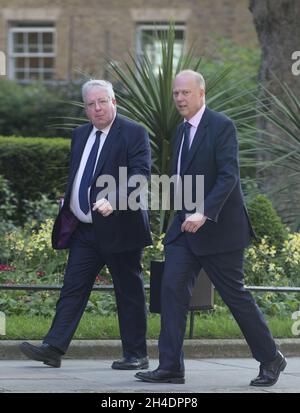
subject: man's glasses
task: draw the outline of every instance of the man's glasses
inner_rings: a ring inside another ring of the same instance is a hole
[[[107,98],[98,99],[98,100],[91,102],[86,103],[86,106],[90,109],[94,109],[98,106],[99,107],[103,107],[107,106],[111,98],[107,97]]]

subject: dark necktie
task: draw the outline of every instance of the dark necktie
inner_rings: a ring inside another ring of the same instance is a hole
[[[183,172],[186,161],[188,156],[189,148],[189,140],[191,124],[190,124],[187,122],[184,123],[183,136],[183,142],[181,154],[180,167],[180,175],[183,175]]]
[[[80,184],[79,191],[79,202],[80,208],[86,215],[89,211],[90,207],[88,196],[88,189],[92,181],[95,164],[99,148],[100,142],[101,131],[97,131],[96,134],[94,143],[92,147],[86,163],[85,167]]]

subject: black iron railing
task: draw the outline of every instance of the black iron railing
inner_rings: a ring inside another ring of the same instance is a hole
[[[28,291],[58,291],[63,287],[60,285],[32,284],[0,284],[0,290],[15,290],[19,291],[23,290]],[[245,286],[246,290],[257,292],[272,292],[281,293],[279,292],[288,293],[300,293],[300,287],[274,286]],[[113,291],[114,286],[111,284],[107,285],[94,285],[92,291],[109,292]],[[193,336],[195,310],[190,310],[190,323],[189,336],[190,340]],[[149,290],[151,285],[145,284],[145,290]]]

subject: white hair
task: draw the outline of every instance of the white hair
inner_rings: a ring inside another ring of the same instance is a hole
[[[202,90],[203,89],[205,92],[205,82],[204,78],[201,73],[188,69],[184,70],[183,70],[176,75],[176,78],[182,75],[189,75],[193,76],[196,81]]]
[[[109,98],[114,99],[115,97],[113,87],[111,83],[105,80],[103,80],[91,79],[83,84],[82,89],[82,98],[84,102],[86,101],[86,97],[88,92],[93,88],[96,87],[104,89],[107,91]]]

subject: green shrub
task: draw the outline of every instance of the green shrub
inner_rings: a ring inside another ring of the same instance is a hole
[[[0,222],[2,226],[5,224],[6,226],[6,230],[13,229],[14,226],[13,223],[14,218],[17,206],[17,199],[9,184],[8,180],[1,175],[0,176]],[[2,231],[3,229],[4,227],[2,227]]]
[[[28,200],[24,200],[24,213],[23,215],[25,224],[31,228],[36,230],[40,228],[43,223],[48,219],[55,219],[58,213],[59,209],[59,201],[57,200],[50,199],[45,195],[41,193],[41,196],[34,201]]]
[[[63,274],[66,263],[67,250],[56,250],[52,249],[51,240],[51,234],[53,226],[53,219],[48,219],[37,229],[33,231],[32,226],[27,225],[22,229],[19,228],[4,235],[4,241],[6,244],[6,249],[10,251],[9,264],[16,267],[17,271],[14,274],[14,281],[17,283],[23,283],[34,282],[36,279],[36,272],[40,272],[40,276],[45,281],[51,283],[55,283],[59,282],[61,274]]]
[[[271,203],[266,196],[259,194],[249,201],[247,205],[248,210],[251,221],[255,232],[258,238],[261,239],[265,236],[267,237],[269,243],[277,247],[281,246],[286,238],[288,233],[286,228],[281,219],[276,212]]]
[[[64,192],[67,179],[70,151],[69,149],[70,143],[69,139],[49,138],[30,138],[0,137],[0,174],[11,183],[10,185],[18,200],[18,208],[19,218],[24,212],[24,200],[35,201],[40,198],[42,193],[53,199]]]
[[[0,174],[0,264],[7,261],[10,255],[10,253],[7,249],[5,245],[4,238],[4,234],[15,229],[14,220],[16,214],[17,204],[17,200],[9,185],[9,182]]]
[[[70,116],[77,117],[79,113],[79,109],[65,102],[76,99],[79,95],[79,86],[72,85],[67,87],[60,86],[45,86],[40,84],[22,85],[10,80],[4,79],[0,79],[0,135],[35,136],[50,137],[59,133],[53,125],[55,123],[65,123],[61,118],[58,122],[58,117],[65,117]]]

